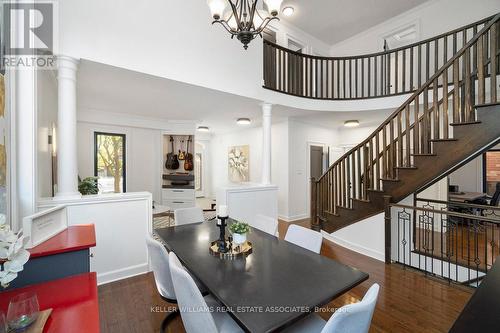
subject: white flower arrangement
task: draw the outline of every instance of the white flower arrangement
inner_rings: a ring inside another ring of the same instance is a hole
[[[4,288],[8,287],[9,283],[13,281],[23,269],[24,264],[28,261],[30,254],[25,248],[25,245],[27,240],[23,234],[22,230],[15,234],[6,223],[6,218],[4,214],[0,214],[0,285]]]

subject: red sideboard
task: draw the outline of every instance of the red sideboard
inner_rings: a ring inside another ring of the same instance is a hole
[[[14,296],[27,291],[36,292],[41,310],[52,308],[53,310],[45,325],[43,333],[98,333],[100,329],[99,326],[99,315],[97,285],[96,272],[91,272],[72,276],[60,279],[32,285],[26,287],[0,292],[0,311],[7,313],[9,301]]]

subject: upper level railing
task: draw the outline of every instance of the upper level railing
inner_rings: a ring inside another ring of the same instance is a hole
[[[418,89],[446,63],[482,29],[493,17],[489,17],[480,21],[420,42],[388,51],[358,56],[338,57],[325,57],[304,54],[292,51],[268,41],[264,40],[264,88],[292,95],[314,99],[335,100],[344,100],[383,97],[411,93]],[[474,55],[477,55],[477,46],[474,46]],[[472,60],[477,61],[477,57],[473,56]],[[488,49],[488,44],[483,46]]]
[[[337,207],[352,208],[352,199],[368,200],[368,190],[382,190],[382,179],[396,179],[396,169],[413,167],[414,155],[433,153],[431,141],[441,139],[453,139],[451,124],[461,124],[476,121],[475,105],[499,102],[499,90],[497,77],[500,72],[499,55],[500,33],[500,14],[497,14],[425,82],[367,138],[332,164],[316,183],[315,196],[312,201],[316,203],[318,216],[325,217],[326,213],[337,214]]]

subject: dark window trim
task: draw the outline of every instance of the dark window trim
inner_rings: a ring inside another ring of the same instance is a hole
[[[487,171],[486,173],[487,166],[487,159],[486,154],[489,152],[500,152],[500,149],[496,148],[497,149],[490,149],[483,153],[482,158],[482,169],[483,191],[485,193],[487,193]]]
[[[123,189],[122,193],[126,193],[126,178],[127,180],[126,173],[126,135],[124,134],[117,133],[103,132],[99,132],[95,131],[94,134],[94,176],[96,177],[98,176],[97,167],[97,138],[99,135],[116,136],[122,137],[123,143]]]

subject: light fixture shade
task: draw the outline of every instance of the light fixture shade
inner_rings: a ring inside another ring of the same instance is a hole
[[[209,127],[205,126],[198,126],[197,129],[198,131],[203,132],[207,132],[209,131]]]
[[[288,7],[284,7],[282,11],[283,15],[287,16],[288,17],[292,15],[293,15],[294,11],[294,8],[290,6],[286,6]]]
[[[227,5],[227,1],[225,0],[207,0],[207,3],[209,7],[212,17],[216,20],[220,19],[223,15],[226,9]]]
[[[252,121],[248,118],[238,118],[237,120],[237,124],[240,125],[249,125],[251,122]]]
[[[281,6],[283,0],[264,0],[265,5],[266,4],[269,14],[271,14],[273,16],[277,16],[280,10]]]
[[[355,127],[359,126],[359,121],[357,120],[348,120],[344,122],[344,126],[347,127]]]

